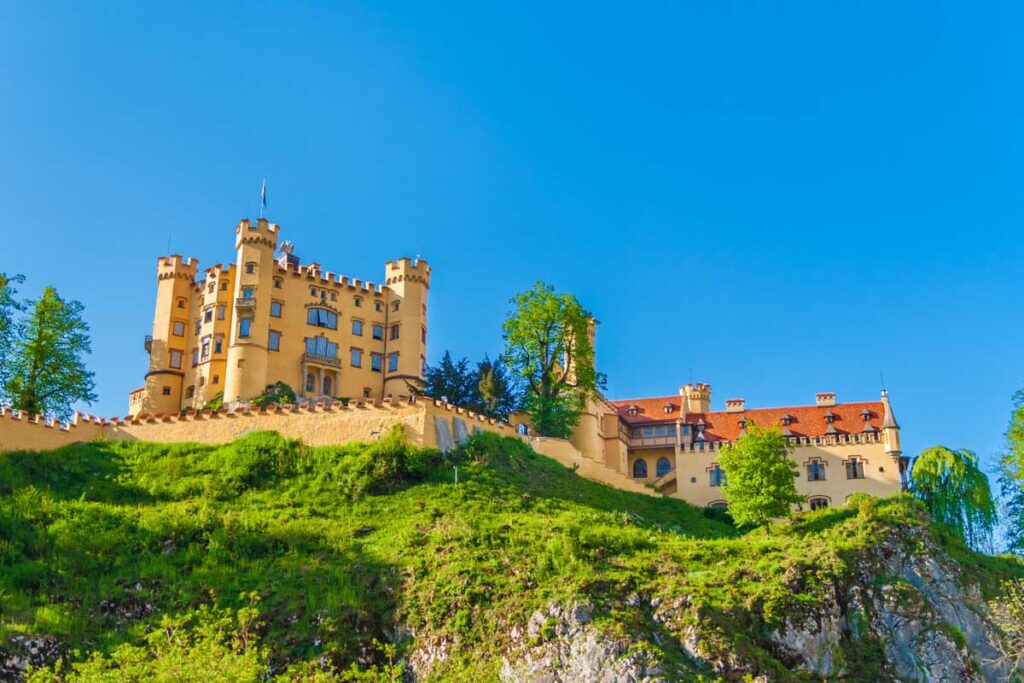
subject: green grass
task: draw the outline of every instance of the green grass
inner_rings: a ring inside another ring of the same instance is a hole
[[[682,624],[663,624],[652,618],[651,600],[686,600],[682,621],[699,614],[708,630],[719,632],[723,647],[739,653],[777,680],[796,680],[765,644],[764,634],[795,610],[813,610],[822,589],[843,577],[857,557],[893,526],[926,526],[920,508],[908,499],[858,499],[849,507],[799,515],[749,535],[678,500],[631,494],[583,479],[515,440],[480,433],[451,458],[404,444],[396,433],[372,444],[311,448],[273,433],[254,433],[225,446],[129,442],[80,444],[45,453],[0,453],[0,643],[17,634],[53,634],[65,643],[81,680],[111,680],[115,667],[127,680],[201,680],[215,669],[224,679],[258,680],[267,669],[297,680],[315,680],[325,667],[346,680],[393,680],[417,638],[445,643],[450,657],[431,671],[436,680],[493,681],[510,646],[509,631],[550,603],[585,599],[596,605],[595,623],[610,634],[628,635],[636,647],[659,653],[670,675],[715,680],[683,656],[675,639]],[[1005,558],[985,558],[943,539],[972,576],[991,584],[1003,575],[1020,575],[1020,564]],[[857,661],[858,652],[878,652],[851,643],[843,655],[853,671],[871,671],[873,660]],[[553,637],[554,624],[543,624],[541,640]]]

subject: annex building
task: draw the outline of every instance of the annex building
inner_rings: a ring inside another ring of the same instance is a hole
[[[386,263],[381,284],[334,274],[316,262],[301,263],[289,241],[279,242],[280,227],[262,218],[255,222],[241,220],[235,229],[236,263],[218,264],[199,273],[197,260],[174,255],[158,258],[156,304],[151,335],[144,340],[150,363],[144,386],[129,394],[129,414],[173,414],[201,408],[220,393],[227,404],[257,398],[267,386],[281,381],[294,389],[302,400],[377,399],[410,394],[409,385],[422,382],[426,356],[427,304],[431,270],[426,261],[404,258]]]

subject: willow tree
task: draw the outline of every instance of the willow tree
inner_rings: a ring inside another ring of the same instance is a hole
[[[926,449],[914,461],[911,473],[911,492],[926,505],[933,520],[962,537],[969,546],[980,549],[990,541],[992,531],[997,519],[997,514],[987,476],[981,471],[976,454],[966,449],[956,450],[939,445]]]
[[[88,327],[82,318],[82,303],[62,299],[53,287],[47,287],[40,299],[30,303],[28,315],[18,325],[9,363],[9,377],[6,383],[6,392],[13,407],[31,414],[43,414],[64,419],[70,418],[74,402],[90,403],[96,400],[94,376],[85,366],[83,356],[91,352]]]
[[[590,327],[593,323],[593,317],[572,294],[556,292],[551,285],[538,281],[531,290],[516,295],[511,301],[514,307],[505,320],[503,330],[505,349],[502,359],[512,372],[522,380],[525,390],[523,409],[530,418],[536,431],[545,436],[568,437],[578,422],[588,397],[595,396],[604,383],[603,375],[596,373]]]

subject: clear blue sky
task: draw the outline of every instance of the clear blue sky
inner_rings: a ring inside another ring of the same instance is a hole
[[[724,2],[697,3],[507,3],[3,3],[0,7],[0,195],[3,209],[0,270],[25,273],[32,296],[46,283],[84,302],[92,330],[101,415],[124,415],[129,390],[141,385],[155,289],[155,258],[168,249],[198,257],[203,267],[232,259],[232,229],[239,218],[257,213],[260,179],[269,178],[269,213],[304,257],[349,275],[379,280],[387,259],[420,253],[433,264],[431,361],[448,348],[460,355],[496,354],[508,297],[540,278],[574,293],[599,317],[598,361],[614,398],[671,393],[691,376],[713,384],[715,406],[736,395],[754,406],[806,403],[820,390],[836,390],[841,401],[877,398],[882,370],[911,453],[934,443],[974,448],[991,460],[1001,444],[1012,392],[1024,384],[1022,140],[1022,6],[1014,3]]]

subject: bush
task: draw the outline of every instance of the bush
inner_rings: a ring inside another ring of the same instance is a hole
[[[266,387],[262,394],[251,401],[252,405],[259,407],[264,407],[271,404],[283,405],[296,403],[296,395],[294,391],[288,384],[279,381]]]
[[[223,391],[217,394],[206,403],[204,405],[204,409],[208,409],[214,411],[218,411],[223,405]]]
[[[223,481],[236,492],[249,488],[260,488],[273,481],[294,473],[301,448],[301,442],[296,439],[288,439],[276,432],[268,431],[261,431],[247,434],[220,448],[216,453],[216,458],[219,462],[218,470]]]

